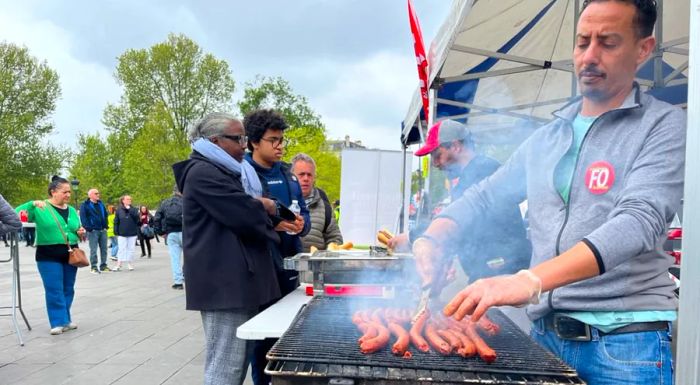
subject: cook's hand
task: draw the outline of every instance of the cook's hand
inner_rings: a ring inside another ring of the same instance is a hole
[[[34,206],[38,208],[42,209],[44,208],[46,204],[45,201],[40,200],[37,200],[33,201],[33,206]]]
[[[274,200],[267,198],[261,197],[256,198],[262,203],[266,211],[269,215],[273,215],[276,214],[277,210],[276,203]]]
[[[416,263],[417,270],[422,282],[422,285],[425,286],[433,283],[437,273],[435,269],[440,263],[443,256],[441,247],[432,240],[424,237],[420,237],[413,242],[412,250]]]
[[[84,227],[81,226],[77,231],[77,235],[81,237],[85,235],[86,231]]]
[[[471,315],[471,320],[476,321],[481,318],[490,307],[503,305],[518,306],[524,305],[529,303],[534,304],[539,303],[542,285],[541,279],[528,270],[521,270],[517,274],[500,276],[478,280],[461,291],[445,306],[443,313],[447,316],[452,316],[459,321],[467,315]]]
[[[409,238],[408,233],[402,233],[396,235],[390,239],[389,238],[388,248],[398,251],[408,251],[409,247]]]

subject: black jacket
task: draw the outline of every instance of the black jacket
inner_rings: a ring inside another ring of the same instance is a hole
[[[476,279],[505,274],[512,274],[529,267],[532,251],[518,204],[503,204],[490,211],[488,215],[478,219],[475,226],[461,230],[461,244],[457,248],[461,265],[472,282]],[[465,190],[491,175],[500,167],[500,163],[494,159],[481,155],[476,155],[462,171],[458,183],[451,192],[453,202],[463,195]]]
[[[155,215],[153,222],[155,232],[160,235],[176,232],[182,232],[182,197],[178,195],[174,195],[162,201]],[[180,209],[175,211],[173,208],[179,205]]]
[[[114,220],[114,234],[117,236],[128,237],[133,236],[137,236],[140,227],[140,223],[138,211],[135,207],[131,207],[127,210],[124,206],[119,206],[116,210]]]
[[[184,272],[186,284],[186,309],[191,310],[218,310],[257,307],[279,298],[280,293],[272,257],[268,248],[269,243],[278,243],[279,239],[261,202],[246,194],[241,183],[240,174],[229,171],[211,162],[198,153],[193,151],[190,159],[173,165],[176,182],[183,195],[183,234]]]

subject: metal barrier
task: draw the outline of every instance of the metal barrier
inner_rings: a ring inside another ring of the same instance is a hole
[[[17,319],[17,311],[18,309],[28,329],[31,330],[31,327],[22,309],[19,257],[19,240],[17,232],[14,232],[6,235],[10,243],[10,255],[8,259],[0,259],[0,263],[12,263],[12,306],[0,306],[0,309],[11,309],[10,314],[0,314],[0,316],[8,316],[12,318],[13,325],[19,341],[20,345],[24,347],[24,343]]]

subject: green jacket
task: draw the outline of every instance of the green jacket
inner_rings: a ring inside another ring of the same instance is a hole
[[[28,221],[36,223],[36,235],[35,246],[46,245],[65,244],[65,241],[57,225],[56,220],[57,219],[68,238],[71,245],[79,244],[79,238],[76,232],[81,226],[79,218],[76,211],[73,207],[69,206],[69,210],[68,223],[66,223],[61,215],[55,210],[51,204],[47,201],[45,207],[41,209],[34,206],[33,201],[29,201],[15,208],[15,210],[18,214],[21,210],[27,210],[28,216]]]

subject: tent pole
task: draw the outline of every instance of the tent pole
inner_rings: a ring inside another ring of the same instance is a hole
[[[405,197],[407,183],[406,179],[407,153],[407,145],[403,143],[403,152],[402,173],[402,177],[401,200],[401,211],[399,217],[399,229],[398,233],[403,233],[405,224],[406,200],[406,195]],[[409,177],[408,183],[410,184],[411,178]]]
[[[580,10],[580,0],[574,0],[574,18],[573,39],[573,43],[572,47],[576,47],[576,30],[578,23],[580,15],[579,8]],[[574,70],[571,74],[571,97],[575,97],[577,94],[577,77]]]
[[[700,218],[698,211],[700,207],[700,179],[696,171],[700,166],[700,4],[700,0],[690,0],[690,22],[689,33],[690,39],[689,76],[687,112],[688,116],[687,127],[685,188],[684,194],[683,247],[683,257],[681,263],[682,277],[688,277],[681,282],[678,333],[676,380],[677,385],[695,385],[700,383],[700,330],[697,326],[700,322],[700,315],[697,310],[700,305],[700,282],[697,278],[700,273]]]
[[[663,43],[663,29],[664,25],[663,20],[663,0],[658,0],[657,5],[657,13],[658,15],[655,28],[656,47],[654,49],[654,88],[664,87],[663,66],[663,51],[661,47]]]

